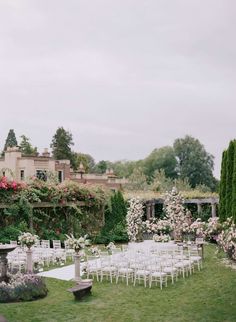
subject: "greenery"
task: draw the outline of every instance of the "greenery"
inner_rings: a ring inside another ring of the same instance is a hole
[[[216,181],[213,176],[214,157],[206,151],[204,147],[199,140],[188,135],[183,138],[176,139],[174,143],[174,148],[176,156],[178,159],[178,169],[180,178],[185,179],[187,178],[190,184],[193,188],[200,184],[204,184],[214,190],[216,185]]]
[[[100,234],[93,240],[97,243],[102,243],[107,244],[110,242],[123,242],[128,241],[128,238],[126,230],[126,219],[125,221],[127,210],[127,206],[121,191],[118,191],[113,193],[113,194],[110,198],[110,206],[106,208],[105,215],[105,223]]]
[[[3,151],[6,151],[8,147],[13,147],[18,145],[14,130],[15,129],[10,129],[6,139]]]
[[[36,179],[28,184],[20,184],[8,181],[7,182],[5,176],[0,182],[0,202],[6,204],[5,208],[0,209],[0,224],[1,228],[0,235],[0,242],[8,242],[16,237],[19,231],[33,230],[42,239],[60,239],[64,240],[66,233],[72,233],[78,236],[87,233],[93,236],[97,235],[102,227],[103,223],[102,219],[104,214],[104,209],[108,199],[109,193],[106,189],[98,186],[90,186],[80,185],[71,181],[66,181],[60,184],[50,183]],[[41,203],[43,202],[50,203],[51,207],[32,207],[32,203]]]
[[[167,178],[176,178],[177,176],[176,168],[177,166],[177,161],[175,155],[174,149],[172,147],[166,146],[158,149],[154,149],[148,157],[143,160],[143,166],[145,175],[147,175],[150,179],[155,175],[153,174],[157,171],[163,170]]]
[[[73,140],[72,134],[68,131],[66,131],[63,127],[59,127],[53,137],[52,140],[50,147],[52,148],[52,152],[53,156],[56,160],[70,160],[71,164],[74,169],[76,168],[76,157],[74,153],[72,151],[70,147],[74,145]]]
[[[24,135],[21,135],[21,141],[19,147],[20,145],[20,149],[22,153],[22,154],[27,155],[37,155],[37,148],[32,146],[30,142],[30,139]]]
[[[226,217],[233,217],[236,222],[236,195],[235,197],[236,191],[236,140],[234,140],[229,143],[228,149],[224,151],[222,156],[221,171],[220,194],[220,218],[222,222],[228,218]]]
[[[47,279],[47,286],[49,290],[47,298],[32,302],[5,304],[0,304],[0,313],[10,322],[50,322],[54,321],[61,322],[69,321],[74,322],[89,322],[93,321],[100,322],[106,321],[113,322],[136,322],[154,322],[158,321],[165,322],[173,321],[178,322],[223,322],[221,321],[234,322],[236,319],[236,308],[235,304],[236,292],[236,272],[229,268],[225,267],[215,254],[216,247],[212,245],[204,247],[205,255],[204,267],[202,271],[197,271],[190,277],[185,279],[181,278],[173,285],[169,283],[167,288],[165,288],[161,291],[159,287],[145,288],[141,285],[127,287],[125,283],[121,283],[115,285],[105,281],[102,283],[94,281],[92,291],[92,295],[79,302],[75,301],[72,294],[66,291],[75,283],[52,279]]]

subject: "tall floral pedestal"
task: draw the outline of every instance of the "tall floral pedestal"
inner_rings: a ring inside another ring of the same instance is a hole
[[[80,271],[80,256],[79,252],[76,252],[74,256],[75,270],[75,275],[74,280],[75,280],[77,284],[79,284],[81,280]]]
[[[31,248],[28,248],[26,252],[26,271],[28,274],[32,274],[33,272],[33,266],[32,253],[33,253]]]

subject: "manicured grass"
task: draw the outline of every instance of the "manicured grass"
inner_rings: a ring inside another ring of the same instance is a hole
[[[215,252],[215,246],[211,245],[206,247],[205,253],[206,257],[203,270],[184,280],[182,278],[172,286],[169,282],[169,286],[161,291],[158,286],[151,289],[145,289],[142,285],[132,286],[127,286],[121,283],[117,285],[106,282],[100,283],[94,282],[92,295],[81,302],[74,301],[73,295],[66,291],[73,283],[61,281],[53,279],[47,279],[49,293],[46,298],[33,302],[10,304],[0,304],[0,314],[4,315],[9,322],[57,322],[66,321],[70,322],[74,321],[93,322],[130,322],[134,321],[157,322],[167,321],[180,322],[190,322],[194,321],[201,322],[225,322],[236,321],[236,272],[223,266],[216,257]]]

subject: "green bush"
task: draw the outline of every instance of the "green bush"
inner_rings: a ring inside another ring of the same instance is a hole
[[[122,194],[119,190],[111,196],[110,201],[110,207],[107,207],[105,213],[105,223],[101,231],[101,233],[94,238],[94,243],[101,243],[106,244],[110,242],[124,242],[128,241],[128,236],[126,230],[126,222],[127,206]]]
[[[19,236],[21,232],[26,231],[28,230],[28,226],[25,221],[22,221],[21,223],[14,225],[10,225],[1,229],[0,232],[0,241],[3,243],[9,243],[11,239],[12,240],[18,240],[18,236]]]

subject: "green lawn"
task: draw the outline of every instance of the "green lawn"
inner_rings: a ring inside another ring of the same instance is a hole
[[[94,282],[92,296],[81,302],[75,302],[72,294],[66,291],[74,283],[61,281],[53,279],[47,279],[49,291],[48,296],[44,299],[33,302],[12,304],[0,304],[0,315],[4,315],[9,322],[52,322],[69,321],[109,322],[113,321],[118,322],[146,321],[144,322],[157,321],[184,322],[201,321],[205,322],[209,321],[216,322],[236,321],[236,272],[223,266],[216,257],[215,253],[215,247],[212,245],[206,247],[205,253],[206,257],[203,270],[184,280],[181,278],[178,282],[173,285],[169,284],[162,292],[159,288],[147,289],[140,285],[135,287],[122,284],[115,285],[107,282],[99,283]]]

